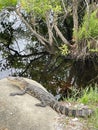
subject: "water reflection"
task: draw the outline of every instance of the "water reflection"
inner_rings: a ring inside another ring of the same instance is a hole
[[[40,44],[37,40],[29,31],[16,14],[15,12],[9,12],[5,10],[6,11],[3,10],[0,14],[0,79],[5,77],[9,75],[13,75],[27,77],[37,81],[41,83],[51,91],[55,94],[56,94],[56,90],[57,88],[61,88],[64,93],[73,86],[79,87],[84,86],[91,80],[98,75],[98,61],[93,63],[86,60],[82,62],[82,61],[77,60],[77,61],[70,60],[72,59],[67,59],[58,52],[54,55],[49,54],[45,47]],[[95,69],[95,65],[97,69],[96,71]]]

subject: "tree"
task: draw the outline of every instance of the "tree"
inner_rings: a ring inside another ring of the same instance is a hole
[[[69,61],[74,63],[74,68],[73,66],[70,75],[67,79],[70,84],[73,76],[74,76],[74,72],[78,74],[77,70],[79,70],[79,74],[82,66],[79,66],[75,68],[75,64],[84,64],[88,58],[88,55],[91,61],[96,64],[98,63],[95,63],[95,58],[98,58],[97,49],[94,48],[97,47],[97,34],[98,36],[97,28],[94,33],[94,27],[95,28],[97,24],[97,12],[98,12],[96,8],[97,7],[95,2],[90,2],[86,0],[80,0],[82,1],[74,0],[65,1],[63,0],[59,1],[59,0],[54,1],[52,0],[25,0],[21,0],[17,3],[18,2],[14,0],[12,1],[1,0],[1,4],[0,8],[5,8],[10,11],[15,11],[17,15],[20,19],[26,26],[28,30],[29,30],[33,40],[34,40],[42,47],[41,51],[37,50],[32,47],[31,47],[33,50],[30,54],[26,55],[22,55],[17,51],[13,49],[10,47],[11,43],[11,42],[5,45],[9,50],[15,52],[15,55],[17,55],[17,58],[23,59],[23,57],[32,58],[26,66],[24,64],[24,70],[21,74],[21,75],[25,74],[34,61],[40,60],[40,58],[43,58],[43,64],[46,64],[41,69],[41,75],[47,73],[49,74],[49,78],[55,75],[58,74],[58,71],[61,67],[63,72],[62,73],[63,76],[59,75],[64,78],[65,75],[64,75],[66,66],[62,67],[64,65],[64,61],[68,62],[68,66],[70,66]],[[94,76],[95,78],[97,74],[95,74],[95,75],[87,80],[87,82],[90,82]],[[95,37],[93,37],[93,35],[89,35],[87,34],[91,34],[92,31],[93,33]],[[86,30],[89,30],[89,33],[86,32]],[[34,58],[35,54],[38,57]],[[80,62],[81,59],[84,62]],[[47,60],[44,60],[44,56],[45,58]],[[93,29],[91,29],[91,25],[92,27]],[[91,58],[92,56],[93,54],[93,58]],[[95,42],[95,44],[92,43]],[[96,19],[95,17],[96,14]],[[34,53],[32,52],[35,51]],[[50,75],[53,74],[52,76]],[[57,69],[57,73],[56,72]]]

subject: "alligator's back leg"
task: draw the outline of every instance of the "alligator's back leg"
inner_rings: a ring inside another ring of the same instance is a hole
[[[24,95],[28,90],[28,88],[25,89],[20,91],[21,92],[10,93],[10,96],[20,95]]]

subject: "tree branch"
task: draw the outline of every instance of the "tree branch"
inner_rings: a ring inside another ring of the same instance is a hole
[[[16,11],[15,11],[20,18],[25,24],[27,27],[31,32],[31,34],[32,32],[34,36],[35,34],[35,38],[36,36],[38,40],[45,46],[49,45],[49,41],[47,41],[44,37],[40,35],[34,30],[33,29],[25,19],[24,19],[19,11],[19,8],[17,8]]]
[[[21,58],[33,56],[45,54],[43,55],[48,54],[50,54],[46,51],[40,52],[37,53],[37,52],[25,55],[26,54],[22,55],[18,52],[18,51],[13,49],[9,47],[8,48],[8,49],[16,53],[14,54],[18,56],[19,57],[23,57]]]
[[[56,24],[55,23],[54,28],[55,30],[58,35],[64,43],[65,44],[70,47],[72,46],[70,44],[60,31]]]
[[[26,71],[27,73],[27,71],[33,62],[39,59],[44,56],[44,54],[32,60],[30,60],[30,64],[29,62],[26,67],[25,66],[25,70],[19,75],[22,76]]]
[[[48,28],[48,35],[49,35],[50,52],[51,51],[51,54],[55,52],[53,51],[53,33],[52,33],[52,29],[53,29],[53,16],[50,15],[51,14],[51,11],[47,13],[47,16],[46,17],[47,28]],[[50,22],[52,22],[50,23]],[[51,19],[52,19],[52,20]],[[51,20],[51,21],[50,20]]]
[[[64,0],[61,0],[62,2],[63,7],[66,14],[67,14],[67,10],[64,3]]]
[[[74,31],[75,34],[74,39],[77,44],[78,41],[78,36],[77,38],[78,30],[78,11],[77,13],[78,9],[78,0],[73,0],[73,16],[74,28],[73,27]]]

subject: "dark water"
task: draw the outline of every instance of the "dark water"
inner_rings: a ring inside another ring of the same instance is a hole
[[[0,79],[1,79],[10,75],[17,76],[21,76],[25,77],[30,78],[39,82],[43,85],[51,92],[55,94],[57,94],[60,87],[62,91],[66,93],[72,86],[79,88],[84,87],[90,83],[98,83],[98,56],[96,59],[96,56],[92,58],[90,57],[85,58],[85,60],[78,59],[78,60],[67,59],[63,56],[60,55],[59,52],[54,55],[52,55],[47,52],[45,47],[40,44],[34,36],[33,36],[22,22],[15,13],[16,12],[10,12],[4,11],[0,13]]]

